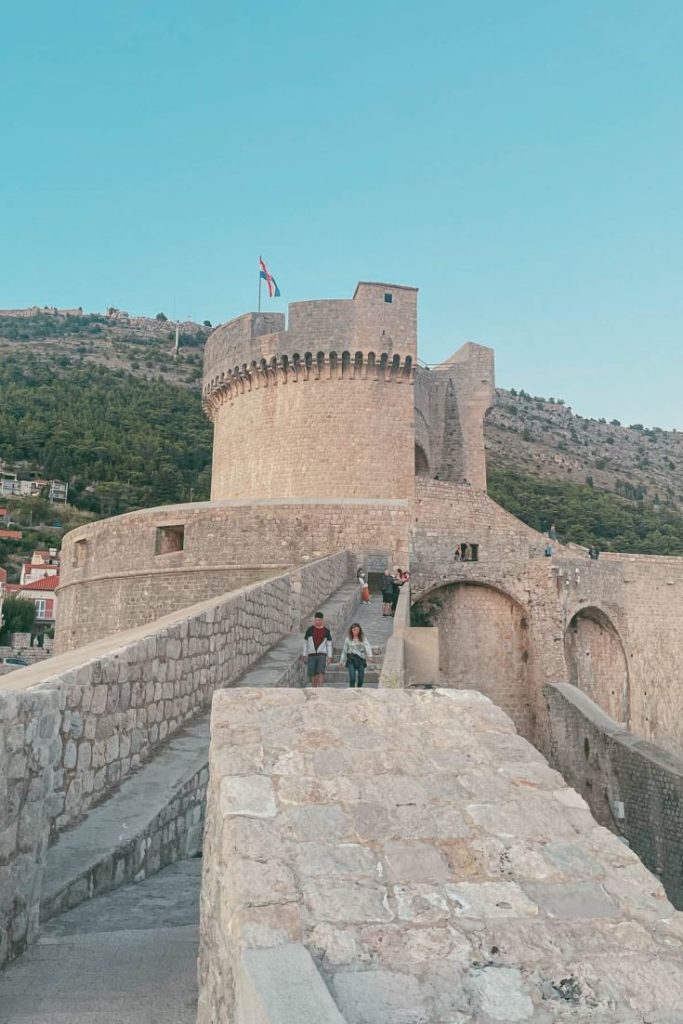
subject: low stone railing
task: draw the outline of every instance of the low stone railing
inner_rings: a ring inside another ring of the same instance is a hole
[[[599,822],[624,837],[649,869],[660,878],[669,898],[677,908],[683,909],[683,879],[680,866],[683,832],[683,759],[629,732],[608,716],[584,693],[568,683],[546,684],[544,694],[548,711],[550,738],[549,760],[562,774],[566,781],[581,793]]]
[[[439,642],[438,627],[416,627],[411,625],[411,598],[410,583],[405,583],[401,590],[395,613],[393,632],[386,645],[386,651],[378,686],[385,688],[401,688],[414,685],[427,685],[431,686],[439,684]]]
[[[403,688],[406,684],[406,651],[405,634],[410,625],[410,586],[407,582],[401,589],[394,618],[393,633],[386,643],[385,652],[379,683],[379,688]]]
[[[8,777],[16,797],[0,808],[0,935],[5,934],[4,946],[0,941],[0,960],[16,954],[32,935],[23,922],[37,917],[40,888],[25,865],[32,860],[38,875],[48,838],[79,820],[171,736],[209,706],[214,690],[234,684],[249,667],[292,630],[299,630],[301,618],[349,580],[349,556],[345,550],[239,590],[180,610],[146,625],[108,637],[0,679],[0,770],[0,778]]]

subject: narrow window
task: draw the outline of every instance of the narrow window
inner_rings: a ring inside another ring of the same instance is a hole
[[[184,550],[184,525],[172,525],[174,526],[157,527],[155,541],[155,554],[158,555]]]
[[[384,302],[387,303],[392,303],[393,301],[393,296],[391,292],[385,292],[384,295]]]
[[[87,550],[87,541],[84,539],[75,542],[74,549],[73,567],[79,568],[85,565]]]

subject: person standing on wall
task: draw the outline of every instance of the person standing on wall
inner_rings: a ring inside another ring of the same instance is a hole
[[[391,616],[395,615],[397,605],[400,593],[400,589],[408,579],[407,575],[399,567],[396,572],[393,578],[393,582],[391,606]]]
[[[331,661],[333,652],[331,632],[324,624],[324,617],[322,612],[315,612],[313,625],[308,627],[304,635],[302,656],[307,660],[307,676],[310,683],[313,687],[320,687],[324,685],[324,676],[328,660]]]
[[[370,600],[370,594],[367,579],[367,575],[363,569],[360,566],[357,571],[357,579],[360,589],[362,604],[369,604]]]
[[[392,607],[394,588],[394,579],[389,569],[386,569],[381,579],[380,584],[382,595],[382,612],[383,616],[390,616]]]
[[[352,624],[345,639],[340,659],[340,664],[347,667],[349,678],[349,686],[359,688],[363,686],[365,670],[367,665],[367,661],[372,658],[372,649],[370,643],[364,636],[361,625],[357,622]]]

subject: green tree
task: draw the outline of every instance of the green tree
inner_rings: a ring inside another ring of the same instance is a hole
[[[19,632],[31,633],[35,622],[36,609],[33,601],[17,597],[9,597],[4,600],[2,607],[2,625],[0,629],[0,643],[8,643],[11,634]]]

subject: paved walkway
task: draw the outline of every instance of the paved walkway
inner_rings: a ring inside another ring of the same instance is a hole
[[[49,923],[34,946],[0,973],[0,1024],[195,1024],[197,996],[196,961],[198,946],[198,906],[202,860],[179,861],[149,879],[122,888],[85,903]]]
[[[194,1024],[197,998],[196,967],[201,859],[178,862],[150,878],[95,898],[54,919],[44,927],[37,943],[0,973],[0,1024]],[[186,761],[206,756],[208,719],[205,715],[167,745],[142,771],[125,782],[118,794],[91,813],[79,828],[65,834],[50,852],[46,874],[47,890],[55,889],[79,873],[82,861],[98,857],[119,840],[123,820],[129,831],[152,802],[155,808]],[[359,606],[348,621],[359,621],[377,656],[365,684],[376,688],[386,642],[393,630],[393,619],[381,616],[381,599],[375,596],[368,606]],[[248,684],[267,686],[296,657],[301,645],[301,634],[292,634],[268,653],[248,675]],[[348,687],[347,669],[336,668],[329,671],[326,685],[336,688]],[[336,660],[339,656],[346,629],[333,631]],[[344,604],[354,588],[344,587],[330,601]],[[143,776],[157,783],[138,793]]]

